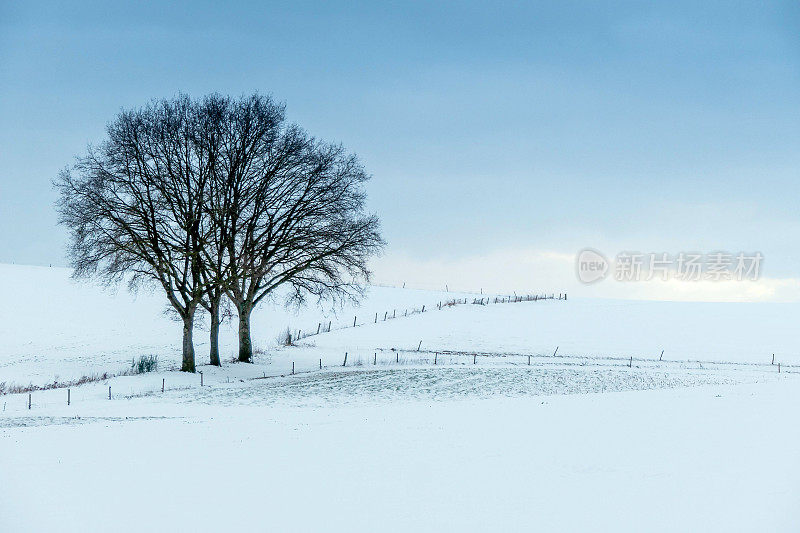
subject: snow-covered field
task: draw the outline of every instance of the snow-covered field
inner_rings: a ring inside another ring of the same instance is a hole
[[[459,530],[474,531],[796,531],[800,525],[800,426],[793,422],[793,408],[800,403],[800,354],[792,334],[800,314],[797,304],[713,304],[585,300],[577,299],[436,308],[437,302],[479,295],[372,287],[364,303],[329,313],[264,305],[254,317],[255,363],[200,367],[204,378],[170,370],[177,364],[180,328],[165,317],[159,294],[111,295],[96,287],[70,281],[66,270],[0,265],[0,287],[6,303],[0,307],[0,383],[41,385],[104,372],[123,372],[138,355],[157,354],[162,368],[156,373],[117,377],[72,388],[51,389],[27,394],[0,395],[0,531],[203,531],[239,529],[289,531]],[[277,347],[276,336],[285,327],[313,332],[330,319],[333,331],[307,337],[292,347]],[[228,360],[235,352],[234,322],[223,331],[223,357]],[[202,327],[196,334],[199,362],[207,358]]]

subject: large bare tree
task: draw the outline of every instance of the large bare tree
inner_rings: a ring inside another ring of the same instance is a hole
[[[171,307],[183,323],[182,370],[195,372],[195,359],[192,334],[196,311],[207,291],[200,252],[208,239],[208,225],[202,223],[205,196],[217,162],[219,135],[219,100],[212,97],[198,103],[183,95],[173,100],[158,101],[138,110],[121,112],[107,128],[107,140],[78,158],[76,164],[62,172],[55,183],[60,195],[58,206],[60,222],[69,228],[71,236],[69,255],[77,277],[96,275],[111,283],[126,279],[132,288],[143,283],[153,283],[162,288]]]
[[[251,362],[253,353],[249,319],[254,308],[281,287],[289,287],[288,298],[302,302],[309,294],[318,298],[356,297],[369,277],[368,259],[383,247],[377,216],[364,213],[364,183],[369,179],[358,159],[339,146],[316,141],[299,128],[285,123],[284,107],[259,94],[237,99],[213,95],[196,102],[187,97],[155,102],[139,110],[122,112],[108,128],[108,139],[97,148],[92,148],[55,181],[60,193],[59,218],[71,231],[70,255],[77,277],[96,275],[112,283],[127,278],[132,287],[149,281],[163,288],[170,306],[183,322],[183,371],[194,371],[193,325],[198,307],[204,307],[211,315],[210,362],[219,366],[219,329],[223,295],[229,298],[239,314],[239,360]]]

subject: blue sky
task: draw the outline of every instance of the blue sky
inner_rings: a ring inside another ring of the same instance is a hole
[[[677,252],[687,250],[762,251],[765,277],[794,280],[800,263],[800,8],[793,2],[646,2],[401,3],[349,2],[130,3],[0,2],[0,262],[64,265],[65,231],[56,227],[51,179],[90,143],[102,140],[104,127],[119,109],[184,92],[197,96],[214,91],[236,95],[259,90],[287,103],[288,117],[321,138],[338,141],[359,154],[374,177],[369,186],[370,208],[381,216],[389,247],[375,269],[379,281],[444,282],[450,273],[465,284],[511,282],[520,287],[557,286],[560,278],[547,275],[550,267],[532,260],[530,274],[502,275],[502,263],[512,256],[567,258],[588,245],[612,255],[622,250]]]

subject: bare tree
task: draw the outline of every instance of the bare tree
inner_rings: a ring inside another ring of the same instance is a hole
[[[208,208],[221,223],[216,224],[219,241],[224,243],[227,251],[217,278],[227,280],[223,287],[237,310],[239,321],[239,361],[252,361],[253,351],[250,328],[250,317],[253,309],[279,287],[291,286],[291,298],[302,302],[309,294],[318,298],[357,297],[370,275],[367,265],[368,259],[383,247],[377,216],[364,213],[365,194],[362,186],[369,178],[356,156],[348,153],[341,147],[314,140],[298,127],[285,124],[283,107],[275,104],[270,98],[256,95],[231,103],[215,174],[216,186]]]
[[[108,140],[79,158],[74,166],[63,171],[55,183],[60,193],[59,218],[71,231],[70,257],[77,277],[96,275],[110,283],[127,279],[132,289],[142,283],[154,283],[163,289],[170,305],[183,322],[183,371],[194,371],[193,325],[198,307],[203,307],[211,314],[210,363],[220,365],[219,344],[220,312],[227,294],[239,315],[239,360],[251,362],[253,352],[249,321],[253,309],[279,287],[290,286],[290,299],[300,301],[311,295],[322,298],[357,297],[370,275],[366,261],[383,247],[376,216],[364,213],[364,184],[369,178],[357,158],[340,147],[316,141],[295,125],[285,125],[284,107],[259,94],[235,100],[213,94],[196,103],[184,95],[174,100],[155,102],[139,110],[122,112],[108,128]]]
[[[139,110],[121,112],[107,128],[107,139],[97,148],[89,148],[87,154],[78,158],[74,166],[63,171],[54,183],[61,195],[58,205],[60,222],[69,228],[71,236],[69,253],[76,277],[96,275],[110,283],[126,279],[132,289],[142,283],[154,283],[163,289],[170,305],[183,323],[182,370],[192,372],[196,369],[192,335],[196,311],[206,292],[202,259],[199,252],[208,240],[208,227],[202,223],[205,195],[217,161],[219,103],[212,97],[199,104],[182,95],[174,100],[154,102]]]

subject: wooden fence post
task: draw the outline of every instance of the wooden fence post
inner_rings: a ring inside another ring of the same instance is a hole
[[[357,316],[354,316],[353,328],[354,327],[356,326],[356,322]]]
[[[378,314],[376,311],[375,318],[375,322],[373,323],[377,323],[378,315]]]
[[[476,364],[476,359],[477,355],[475,354],[473,354],[473,364]]]
[[[322,322],[318,323],[318,327],[317,334],[321,333],[320,332],[321,327],[321,323]]]
[[[663,356],[664,352],[664,351],[663,348],[659,358],[659,361],[662,361]]]
[[[347,353],[346,351],[344,358],[343,367],[346,366],[347,357]]]
[[[33,394],[29,393],[28,406],[29,411],[31,409],[32,401],[32,395]]]
[[[374,356],[374,360],[373,364],[376,365],[377,363],[377,354],[375,351]]]
[[[435,352],[435,357],[434,364],[437,365],[438,359],[438,352]]]
[[[295,363],[293,360],[292,367],[292,374],[295,374]]]
[[[629,362],[629,368],[632,368],[632,355]]]
[[[322,369],[322,360],[320,357],[319,362],[319,368]]]
[[[109,386],[108,393],[108,398],[110,401],[112,397],[111,392],[111,386]]]
[[[421,342],[419,342],[417,351],[420,351],[421,347],[422,340],[419,341]]]
[[[68,387],[68,392],[67,405],[69,406],[71,402],[71,391]]]
[[[558,345],[554,352],[553,356],[556,356],[557,352],[559,348],[559,347]]]
[[[163,393],[165,390],[165,378],[162,378],[162,387],[161,392]]]

